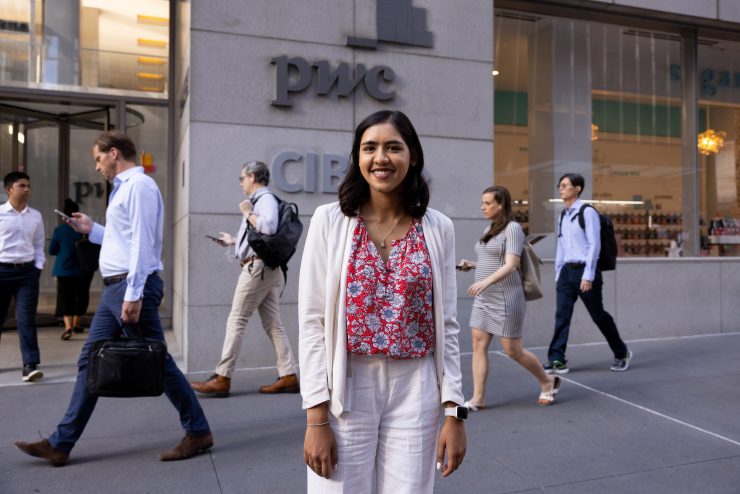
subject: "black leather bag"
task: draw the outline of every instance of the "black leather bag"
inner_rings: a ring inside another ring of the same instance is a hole
[[[90,241],[86,235],[75,243],[75,249],[80,268],[83,272],[90,273],[96,271],[98,268],[99,258],[101,246]]]
[[[167,351],[166,344],[162,341],[146,339],[139,337],[133,338],[123,337],[114,339],[96,341],[92,343],[89,353],[87,388],[91,395],[106,397],[129,397],[160,396],[164,391],[164,382]]]

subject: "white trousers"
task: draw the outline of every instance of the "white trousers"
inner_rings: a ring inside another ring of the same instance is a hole
[[[248,320],[256,308],[259,312],[262,326],[272,342],[277,358],[277,366],[279,377],[296,373],[296,365],[291,346],[280,317],[279,296],[284,284],[282,269],[266,267],[262,261],[258,259],[243,265],[234,294],[231,310],[227,320],[226,333],[223,346],[221,359],[215,370],[217,374],[230,378],[235,368],[242,344],[242,340]]]
[[[307,469],[308,494],[371,494],[415,494],[432,493],[435,478],[436,450],[441,414],[441,409],[434,360],[432,354],[421,359],[403,360],[349,355],[346,408],[339,418],[329,415],[329,420],[337,442],[338,456],[337,468],[328,480]]]

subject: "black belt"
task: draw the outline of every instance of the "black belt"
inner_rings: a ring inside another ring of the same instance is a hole
[[[572,269],[577,269],[585,267],[586,263],[570,262],[572,263],[565,263],[565,266]]]
[[[27,261],[29,262],[14,263],[10,263],[0,262],[0,267],[17,269],[21,269],[31,267],[35,265],[35,261]]]
[[[118,283],[127,279],[128,273],[123,273],[121,274],[103,278],[103,282],[104,286],[109,286],[113,284]]]

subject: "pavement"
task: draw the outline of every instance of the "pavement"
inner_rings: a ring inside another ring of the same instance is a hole
[[[490,352],[490,375],[487,387],[488,409],[472,414],[467,422],[468,448],[464,464],[451,477],[436,480],[435,493],[651,493],[740,494],[740,332],[720,335],[627,341],[635,355],[629,372],[609,372],[610,352],[605,344],[574,345],[568,348],[570,374],[563,376],[562,388],[553,407],[537,407],[538,385],[529,374],[497,350]],[[214,433],[215,445],[211,452],[183,462],[158,462],[158,454],[177,444],[182,435],[176,413],[166,398],[102,399],[66,467],[59,468],[25,455],[13,447],[14,440],[32,441],[51,433],[67,407],[75,372],[74,363],[83,340],[79,335],[69,342],[59,341],[59,327],[39,329],[46,377],[38,383],[21,383],[16,332],[3,333],[0,356],[0,494],[33,493],[305,493],[306,469],[301,458],[305,419],[299,395],[259,395],[256,388],[275,379],[275,370],[254,370],[234,376],[232,397],[200,399]],[[470,352],[462,353],[465,397],[471,396]],[[546,349],[536,348],[532,350],[542,359]],[[178,351],[170,336],[173,353]]]

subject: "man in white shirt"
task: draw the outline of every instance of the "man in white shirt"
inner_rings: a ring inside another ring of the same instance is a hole
[[[263,328],[272,341],[277,357],[278,378],[274,383],[260,387],[260,393],[296,393],[300,391],[297,377],[295,360],[288,337],[281,321],[279,299],[284,283],[283,273],[279,267],[273,268],[267,267],[250,246],[248,240],[248,229],[252,228],[264,234],[273,235],[277,230],[279,220],[277,199],[267,188],[270,177],[269,169],[263,162],[251,161],[243,165],[239,181],[243,191],[248,198],[240,203],[240,209],[244,217],[236,237],[224,232],[220,232],[219,244],[223,246],[235,245],[235,255],[241,264],[241,271],[233,298],[231,311],[228,318],[221,359],[211,377],[203,382],[191,382],[192,388],[201,393],[219,397],[228,397],[230,390],[230,382],[241,347],[243,334],[248,320],[256,308],[259,312]]]
[[[54,433],[48,438],[34,443],[16,442],[15,446],[30,455],[48,460],[57,467],[67,463],[70,452],[83,432],[97,402],[97,396],[90,395],[86,387],[89,349],[94,341],[110,339],[121,335],[134,336],[131,326],[137,325],[142,337],[164,341],[164,336],[158,310],[163,294],[163,282],[157,273],[163,269],[161,258],[163,239],[164,208],[161,194],[153,179],[144,174],[144,168],[135,164],[136,150],[134,143],[123,133],[118,131],[106,131],[97,138],[93,147],[96,170],[114,184],[106,213],[106,226],[95,223],[86,215],[76,212],[68,223],[78,232],[88,234],[91,242],[101,244],[99,267],[105,287],[78,361],[78,373],[68,410]],[[166,358],[165,381],[165,393],[179,413],[181,424],[187,434],[176,447],[160,456],[161,461],[184,460],[210,449],[214,445],[209,425],[195,395],[169,353]]]
[[[580,174],[566,173],[560,178],[558,188],[560,196],[566,207],[559,224],[555,265],[556,291],[556,313],[554,333],[548,351],[548,362],[544,364],[545,372],[553,374],[565,374],[569,372],[565,355],[571,319],[575,303],[580,296],[594,322],[602,333],[614,355],[614,360],[610,368],[613,372],[620,372],[628,370],[632,354],[621,338],[612,316],[604,310],[602,291],[603,285],[602,274],[598,267],[601,242],[600,237],[601,226],[598,212],[592,207],[586,206],[579,198],[585,186],[585,180]],[[583,228],[578,217],[583,214]]]
[[[6,319],[11,298],[15,297],[16,306],[15,311],[23,365],[22,380],[30,382],[37,381],[43,377],[43,372],[37,369],[40,362],[40,355],[37,338],[37,329],[35,321],[39,294],[39,278],[45,261],[44,246],[45,237],[42,216],[38,211],[27,206],[31,191],[30,178],[26,173],[16,171],[6,175],[4,179],[5,190],[9,200],[0,206],[0,336]]]

